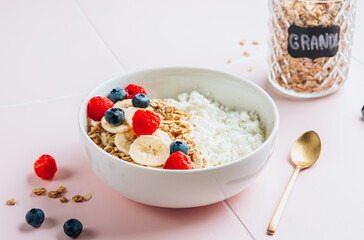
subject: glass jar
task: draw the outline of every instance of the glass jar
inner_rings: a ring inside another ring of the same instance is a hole
[[[354,23],[356,7],[356,0],[273,0],[269,0],[270,4],[271,17],[269,22],[271,34],[270,41],[270,54],[268,59],[270,67],[269,80],[273,85],[282,92],[292,96],[307,98],[320,97],[332,93],[340,88],[347,77],[350,61],[354,27]]]

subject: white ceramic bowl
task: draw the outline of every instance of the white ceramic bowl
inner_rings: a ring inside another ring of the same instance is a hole
[[[262,89],[255,84],[238,76],[209,69],[193,68],[184,68],[164,68],[143,70],[119,76],[100,85],[90,92],[81,105],[79,113],[79,122],[82,142],[85,148],[86,158],[94,172],[110,187],[124,196],[138,202],[154,206],[178,208],[202,206],[218,202],[228,198],[240,192],[248,186],[262,171],[272,153],[279,120],[277,108],[270,96]],[[137,84],[144,87],[150,98],[173,98],[182,93],[197,90],[202,93],[209,93],[212,98],[227,106],[240,110],[254,110],[258,112],[265,127],[266,135],[266,140],[258,149],[236,161],[223,165],[206,169],[190,170],[167,170],[144,167],[121,160],[109,154],[97,146],[88,136],[86,131],[87,121],[86,111],[88,100],[94,96],[106,96],[114,87],[124,87],[129,84]]]

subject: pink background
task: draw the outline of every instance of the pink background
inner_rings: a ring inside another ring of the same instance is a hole
[[[286,240],[295,239],[361,239],[364,213],[363,167],[364,120],[359,112],[364,103],[364,83],[363,79],[364,59],[364,33],[360,24],[364,21],[364,2],[358,0],[357,23],[349,79],[340,91],[328,97],[312,100],[292,100],[275,92],[267,81],[267,62],[268,10],[266,1],[233,0],[225,1],[199,1],[187,0],[178,2],[163,0],[148,1],[44,0],[0,1],[0,75],[2,86],[0,90],[1,131],[0,192],[0,235],[5,239],[67,239],[62,230],[63,222],[70,218],[78,218],[84,224],[84,231],[79,239],[274,239]],[[100,181],[87,165],[80,146],[77,123],[77,112],[81,101],[88,91],[109,78],[127,72],[149,67],[178,66],[210,67],[241,75],[265,88],[278,105],[281,120],[275,151],[264,175],[243,192],[226,201],[204,207],[188,209],[164,209],[138,204],[119,195]],[[267,225],[293,170],[289,162],[289,150],[295,139],[302,133],[311,129],[320,133],[323,149],[317,165],[300,173],[275,236],[265,235]],[[53,191],[61,185],[67,188],[66,196],[70,198],[75,194],[92,193],[93,197],[89,202],[61,204],[58,200],[32,196],[31,189],[41,186]],[[44,153],[54,155],[60,169],[53,181],[43,181],[33,174],[33,162]],[[35,229],[25,223],[25,213],[34,206],[43,209],[47,219],[41,228]],[[13,197],[17,200],[16,206],[6,206],[5,201]],[[251,45],[251,41],[260,41],[260,46]],[[241,40],[247,40],[246,46],[238,45]],[[243,56],[243,51],[248,51],[252,56]]]

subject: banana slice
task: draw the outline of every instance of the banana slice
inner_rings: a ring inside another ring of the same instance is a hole
[[[131,131],[121,133],[117,133],[114,141],[116,146],[119,150],[125,152],[123,153],[129,154],[129,150],[131,145],[138,136],[135,134],[133,130],[129,130]]]
[[[123,109],[125,113],[125,120],[127,124],[131,127],[133,126],[132,123],[132,119],[134,115],[137,110],[141,110],[139,108],[131,107],[130,107],[126,109]]]
[[[110,124],[106,121],[104,117],[103,117],[101,121],[101,124],[103,128],[107,131],[111,133],[120,133],[129,131],[132,128],[124,122],[124,123],[118,126],[114,126]]]
[[[134,106],[132,104],[132,99],[124,99],[126,100],[117,101],[114,105],[114,107],[119,108],[126,108]]]
[[[165,132],[159,129],[158,129],[153,133],[153,137],[154,136],[158,137],[163,141],[169,146],[172,142],[172,141],[169,135]]]
[[[133,142],[130,147],[129,153],[132,159],[136,162],[142,165],[153,166],[160,166],[164,164],[168,158],[170,154],[169,146],[160,138],[155,136],[149,135],[142,135]]]

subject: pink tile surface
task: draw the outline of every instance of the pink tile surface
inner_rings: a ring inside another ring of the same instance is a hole
[[[269,85],[265,85],[266,77],[258,72],[255,76],[256,82],[265,87],[277,103],[281,119],[275,151],[265,175],[245,191],[238,195],[228,200],[228,202],[241,219],[252,234],[257,239],[360,239],[362,235],[361,227],[364,210],[364,192],[361,186],[364,181],[362,170],[364,163],[361,161],[364,125],[360,110],[363,105],[363,95],[364,83],[361,78],[364,66],[353,60],[348,81],[339,92],[325,98],[305,101],[291,100],[276,93]],[[299,176],[276,233],[273,237],[266,235],[266,229],[276,206],[293,171],[293,167],[289,161],[289,151],[296,138],[304,132],[311,129],[316,131],[320,134],[322,142],[322,152],[320,158],[315,166],[302,172]],[[235,72],[245,68],[245,64],[230,66],[228,70]]]
[[[80,12],[78,8],[71,0],[61,1],[52,0],[48,1],[35,0],[35,1],[19,0],[15,1],[0,1],[0,27],[1,31],[0,46],[1,51],[0,58],[0,78],[3,85],[0,89],[0,105],[12,104],[22,102],[77,94],[81,91],[87,91],[109,78],[122,72],[121,67],[107,50]]]
[[[2,110],[2,116],[9,116],[0,120],[0,124],[7,127],[2,131],[0,143],[3,147],[0,151],[2,158],[0,165],[0,214],[7,217],[0,218],[0,233],[4,239],[68,239],[63,232],[62,225],[68,218],[75,218],[80,219],[84,226],[84,231],[79,239],[224,239],[249,239],[238,220],[220,203],[204,207],[188,209],[167,209],[151,207],[133,202],[116,193],[99,180],[88,165],[84,158],[78,135],[78,128],[76,118],[81,97],[73,97],[66,99],[36,104],[24,107],[18,107],[6,108]],[[69,198],[76,194],[92,193],[93,197],[90,201],[81,203],[70,202],[66,204],[60,203],[58,199],[51,199],[45,196],[34,196],[30,193],[34,187],[44,187],[49,190],[56,190],[61,185],[65,186],[67,190],[65,196]],[[46,153],[51,154],[56,159],[59,169],[53,181],[40,180],[33,172],[33,163],[41,155]],[[25,213],[33,207],[44,209],[46,219],[42,226],[36,230],[25,223]],[[6,206],[4,202],[13,197],[17,200],[17,204],[13,206]],[[31,116],[25,121],[18,115]]]
[[[252,4],[248,1],[233,0],[228,2],[215,0],[209,2],[188,0],[178,3],[166,0],[148,1],[120,1],[114,0],[102,1],[77,0],[83,10],[111,48],[122,62],[127,70],[133,70],[148,67],[179,65],[204,66],[212,66],[224,63],[229,59],[236,61],[244,59],[243,52],[247,51],[252,55],[264,54],[267,48],[266,44],[268,11],[265,1],[256,1]],[[246,40],[247,44],[244,48],[239,45],[240,40]],[[250,43],[255,40],[260,41],[260,46],[254,46]],[[256,15],[260,15],[258,21],[252,21]]]

